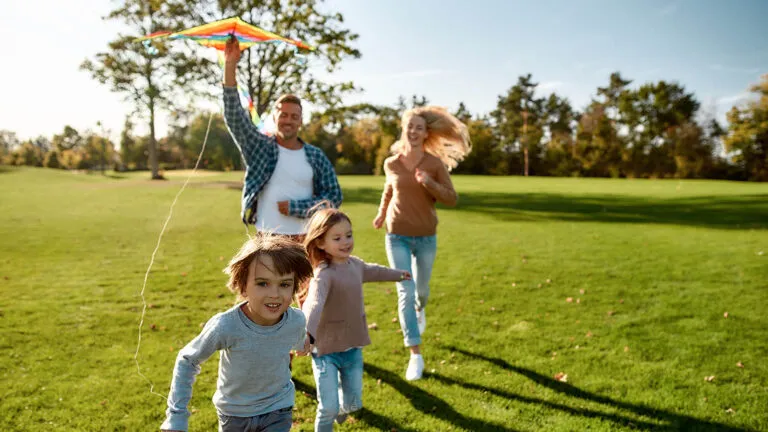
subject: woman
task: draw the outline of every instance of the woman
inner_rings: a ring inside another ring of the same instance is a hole
[[[391,267],[408,272],[413,275],[413,280],[405,280],[397,283],[399,319],[404,338],[405,346],[409,348],[411,355],[406,374],[407,381],[422,378],[424,363],[420,349],[421,337],[426,325],[425,308],[429,295],[429,282],[436,253],[436,236],[437,218],[435,206],[436,202],[455,207],[457,197],[448,172],[471,151],[471,147],[467,127],[443,108],[429,106],[411,109],[405,112],[402,118],[402,131],[400,140],[391,147],[393,155],[384,161],[386,181],[378,213],[372,224],[377,230],[386,224],[386,250]]]

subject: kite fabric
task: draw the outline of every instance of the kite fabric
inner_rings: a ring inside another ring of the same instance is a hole
[[[153,33],[138,39],[139,41],[163,38],[176,39],[188,39],[196,41],[202,45],[224,51],[227,42],[231,36],[237,37],[240,50],[244,50],[258,43],[273,42],[285,43],[301,49],[313,51],[314,48],[298,40],[289,39],[247,23],[238,17],[233,17],[187,29],[177,32],[161,31]]]
[[[289,39],[247,23],[238,17],[234,17],[197,26],[177,32],[159,31],[137,39],[142,42],[150,54],[157,54],[158,50],[150,45],[152,40],[164,38],[173,39],[185,39],[192,40],[204,46],[215,48],[219,54],[219,62],[223,69],[223,53],[229,39],[234,37],[238,40],[238,44],[241,51],[260,43],[284,43],[292,46],[294,50],[300,49],[312,51],[316,49],[298,40]],[[240,94],[247,104],[251,119],[257,126],[263,126],[263,121],[259,117],[250,94],[238,83],[237,87]],[[305,63],[306,59],[297,53],[297,58],[300,63]]]

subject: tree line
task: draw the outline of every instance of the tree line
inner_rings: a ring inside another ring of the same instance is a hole
[[[754,99],[727,112],[727,125],[720,125],[713,112],[704,111],[695,96],[676,81],[636,83],[615,71],[586,107],[574,107],[568,99],[553,92],[544,96],[530,74],[519,77],[504,94],[497,96],[495,109],[487,113],[473,113],[461,102],[454,113],[468,125],[473,145],[472,153],[454,171],[463,174],[659,178],[701,178],[768,181],[768,74],[751,88]],[[188,108],[195,99],[215,97],[221,73],[218,64],[194,53],[196,46],[175,41],[155,41],[151,50],[134,39],[158,30],[176,30],[234,15],[277,33],[314,44],[319,48],[306,54],[310,63],[323,64],[328,72],[334,72],[344,60],[362,56],[353,45],[359,36],[344,27],[344,18],[315,0],[221,0],[213,3],[194,0],[124,0],[105,18],[122,22],[131,34],[120,34],[105,50],[82,62],[81,69],[131,103],[135,110],[127,117],[118,143],[113,142],[101,131],[78,131],[69,126],[51,138],[40,137],[21,142],[12,131],[0,131],[0,162],[7,164],[90,170],[106,168],[149,170],[153,178],[161,178],[163,169],[192,168],[202,145],[210,116],[212,123],[201,167],[216,170],[239,170],[244,166],[220,116]],[[324,149],[340,174],[378,174],[391,145],[399,136],[399,119],[405,109],[430,103],[425,96],[400,97],[393,105],[361,104],[343,105],[344,96],[359,90],[353,82],[325,82],[313,74],[307,63],[296,61],[293,51],[277,44],[262,44],[246,50],[237,74],[261,116],[279,93],[293,92],[318,107],[304,127],[302,138]],[[172,114],[166,137],[156,138],[156,117],[160,110]],[[142,122],[150,132],[144,136],[135,133],[136,122]]]

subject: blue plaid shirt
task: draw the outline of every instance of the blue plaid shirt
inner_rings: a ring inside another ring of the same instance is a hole
[[[263,134],[259,131],[242,106],[236,87],[223,87],[224,116],[226,124],[246,163],[245,179],[243,187],[241,217],[245,224],[256,224],[256,207],[259,194],[271,177],[276,167],[279,153],[277,138]],[[303,218],[310,217],[309,210],[322,201],[327,200],[337,209],[342,203],[342,193],[333,166],[320,148],[302,142],[308,162],[313,169],[313,196],[309,199],[289,201],[289,215]]]

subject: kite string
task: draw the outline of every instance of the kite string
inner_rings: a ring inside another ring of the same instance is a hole
[[[142,330],[147,308],[147,302],[144,294],[146,289],[149,274],[155,260],[156,253],[158,252],[162,238],[172,216],[174,208],[181,194],[185,189],[190,180],[195,174],[200,162],[205,149],[209,134],[213,117],[213,113],[211,113],[202,146],[193,170],[189,175],[171,203],[169,212],[167,217],[158,237],[156,245],[152,253],[149,265],[145,274],[142,288],[139,294],[143,305],[139,324],[137,345],[134,359],[137,369],[138,374],[150,384],[150,393],[165,399],[166,397],[154,391],[154,385],[151,380],[142,373],[138,359],[142,337]]]

